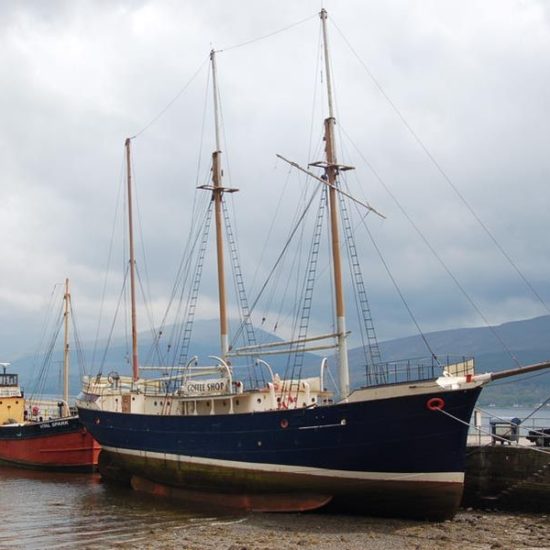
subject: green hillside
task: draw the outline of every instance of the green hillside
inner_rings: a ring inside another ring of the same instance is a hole
[[[476,372],[495,372],[533,363],[550,360],[550,315],[532,319],[510,322],[491,328],[486,327],[450,330],[429,333],[425,336],[435,354],[443,359],[448,355],[460,357],[475,357]],[[499,406],[511,406],[516,404],[533,406],[550,398],[550,370],[516,377],[492,383],[483,390],[479,402],[483,405],[493,403]],[[413,336],[380,343],[383,361],[390,361],[431,356],[421,336]],[[355,349],[350,352],[351,376],[353,385],[363,385],[365,380],[363,353],[361,349]]]
[[[425,334],[426,338],[434,352],[443,360],[449,355],[457,357],[474,357],[476,361],[476,372],[495,372],[516,367],[550,359],[550,315],[532,319],[507,323],[491,329],[484,327],[441,331]],[[550,369],[541,374],[537,373],[493,383],[483,390],[480,400],[481,405],[495,404],[499,406],[526,405],[533,406],[550,398]],[[380,344],[383,361],[430,357],[429,353],[420,335],[387,341]],[[194,342],[188,355],[198,355],[202,361],[207,361],[208,356],[216,353],[218,345],[217,321],[197,321]],[[99,349],[97,356],[105,359],[101,367],[104,374],[114,369],[125,375],[130,373],[128,345],[119,341],[109,349],[105,356],[103,349]],[[32,392],[39,368],[30,356],[12,363],[14,370],[20,373],[22,383],[28,393]],[[350,375],[352,387],[365,386],[364,353],[359,347],[350,351]],[[60,384],[61,352],[57,352],[51,360],[53,368],[47,377],[43,392],[53,394],[59,393]],[[312,354],[306,354],[304,361],[304,377],[319,374],[320,357]],[[151,336],[144,334],[141,339],[140,354],[142,363],[147,364],[150,360]],[[81,371],[74,358],[71,376],[71,394],[77,394],[80,387]],[[273,356],[268,358],[275,372],[285,376],[286,356]],[[279,339],[273,335],[257,330],[258,341],[273,341]],[[336,362],[333,357],[330,362],[332,377],[337,380]],[[101,366],[87,365],[88,373],[95,375]],[[84,356],[90,358],[93,345],[84,348]],[[517,361],[505,350],[499,338],[503,341]],[[241,371],[238,376],[245,378],[246,374]]]

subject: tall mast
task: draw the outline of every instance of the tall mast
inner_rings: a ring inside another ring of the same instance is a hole
[[[329,189],[329,200],[331,235],[332,255],[336,312],[338,350],[339,360],[339,378],[341,398],[346,399],[350,392],[349,373],[346,334],[345,309],[340,248],[339,223],[339,213],[337,191],[337,176],[339,167],[336,158],[334,132],[335,121],[333,109],[332,85],[329,56],[328,40],[326,24],[327,18],[327,11],[323,8],[320,13],[322,24],[328,103],[329,115],[324,124],[325,128],[326,175],[328,179]]]
[[[215,51],[211,50],[210,57],[212,70],[214,105],[215,131],[215,145],[216,149],[212,155],[212,167],[213,197],[215,209],[216,241],[218,281],[220,330],[221,354],[224,359],[229,349],[228,338],[228,328],[224,264],[223,235],[222,212],[222,197],[224,190],[222,186],[221,153],[220,146],[219,113],[217,81],[215,55]]]
[[[63,374],[63,397],[64,407],[68,408],[69,392],[69,344],[68,337],[69,315],[69,302],[70,298],[69,289],[69,280],[67,277],[65,281],[64,306],[64,351]],[[64,414],[68,415],[70,411],[65,410]]]
[[[133,226],[132,203],[131,159],[130,145],[131,141],[129,137],[125,140],[127,168],[127,183],[128,217],[130,267],[130,283],[131,305],[131,321],[132,343],[132,370],[133,380],[137,381],[139,377],[138,343],[137,340],[137,324],[135,290],[135,260],[134,249]]]

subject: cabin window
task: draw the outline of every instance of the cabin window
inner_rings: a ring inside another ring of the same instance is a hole
[[[259,404],[261,403],[261,399],[259,397],[257,400],[258,405]]]
[[[210,403],[208,400],[206,403],[207,408],[208,407],[210,407]]]
[[[237,398],[236,402],[237,407],[240,403],[238,399]]]
[[[154,406],[157,406],[157,401],[154,401]]]

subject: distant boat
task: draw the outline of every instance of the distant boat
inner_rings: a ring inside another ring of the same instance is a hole
[[[92,471],[96,470],[100,446],[81,423],[75,411],[69,407],[68,394],[69,347],[68,340],[69,292],[67,279],[64,298],[64,323],[65,329],[63,398],[57,401],[38,399],[27,400],[20,386],[17,374],[8,372],[9,363],[1,363],[2,371],[0,375],[0,463],[26,468],[61,471]]]
[[[340,173],[351,168],[338,163],[336,156],[330,65],[328,57],[326,11],[321,11],[329,115],[324,122],[325,160],[311,164],[323,171],[320,177],[307,172],[319,186],[330,223],[333,292],[336,315],[335,329],[328,335],[308,336],[305,324],[297,340],[229,349],[225,287],[222,207],[225,193],[236,190],[223,187],[221,179],[215,53],[211,53],[217,147],[212,156],[212,184],[201,186],[212,194],[216,230],[221,353],[208,366],[198,366],[195,357],[175,368],[176,374],[150,379],[141,378],[138,358],[132,226],[130,140],[126,141],[133,349],[132,376],[109,375],[85,378],[77,404],[81,420],[102,446],[99,469],[106,478],[130,482],[135,489],[179,497],[192,501],[209,501],[256,511],[298,511],[320,508],[330,503],[352,512],[442,520],[453,516],[460,505],[463,490],[466,442],[470,418],[481,388],[493,378],[519,373],[519,369],[505,373],[475,375],[473,359],[466,359],[442,365],[436,360],[420,366],[405,362],[384,368],[376,342],[370,342],[368,352],[379,378],[372,377],[368,386],[351,391],[349,382],[346,321],[343,294],[340,231]],[[340,398],[325,389],[326,358],[320,363],[320,376],[279,378],[263,358],[278,352],[293,354],[332,348],[338,349]],[[253,385],[236,378],[233,358],[254,356],[257,369],[270,373],[265,383]],[[527,368],[533,370],[550,366],[546,364]],[[309,293],[303,311],[309,307]]]

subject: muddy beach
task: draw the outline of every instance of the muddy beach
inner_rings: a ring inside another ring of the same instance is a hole
[[[141,540],[116,546],[123,548],[159,548],[237,550],[278,550],[282,548],[313,549],[325,548],[386,550],[391,549],[419,549],[434,550],[467,548],[472,549],[550,549],[550,517],[545,515],[510,514],[493,511],[474,511],[460,511],[454,520],[441,523],[429,523],[400,520],[321,514],[263,514],[249,515],[241,518],[208,520],[192,525],[174,526],[168,530],[152,529]]]

